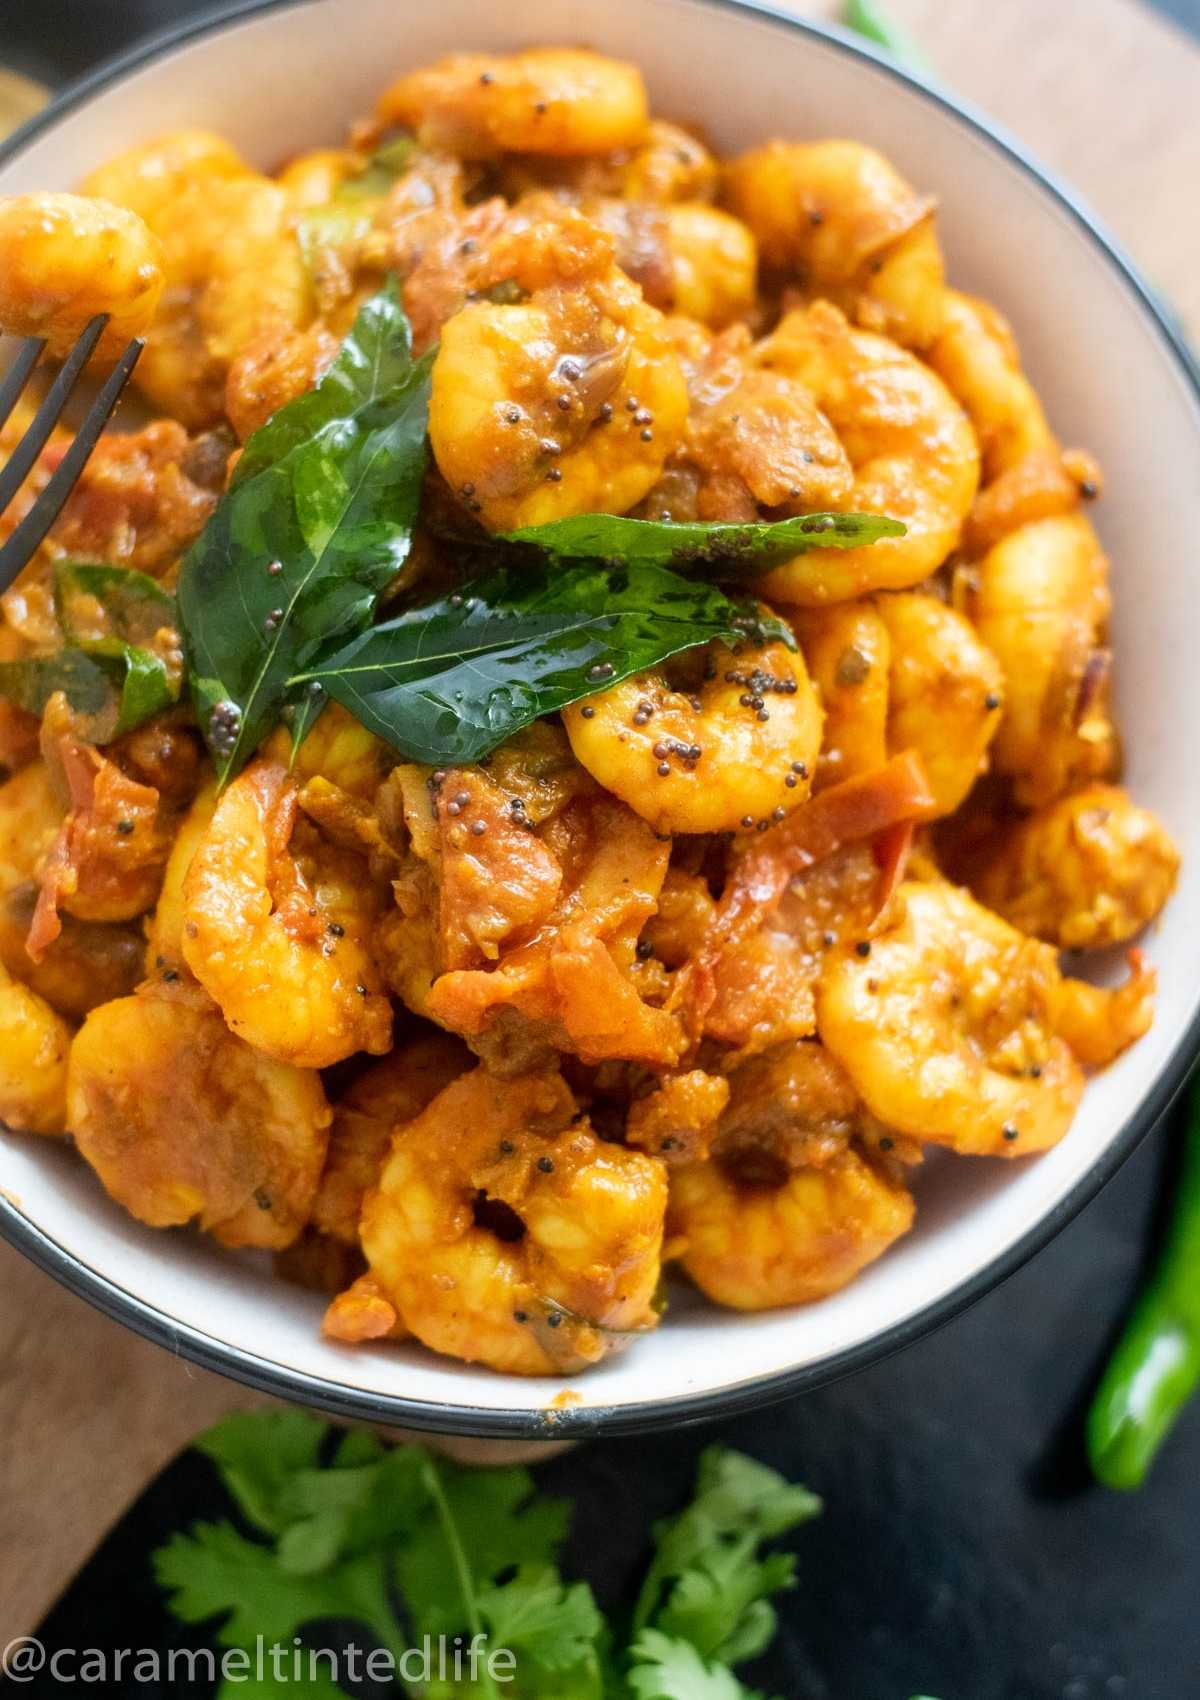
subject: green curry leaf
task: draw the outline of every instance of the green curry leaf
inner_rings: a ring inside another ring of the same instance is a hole
[[[363,305],[333,364],[314,389],[283,406],[247,443],[228,491],[182,563],[178,592],[193,700],[223,783],[241,767],[289,707],[298,707],[288,683],[326,651],[367,627],[379,595],[407,560],[425,467],[431,354],[413,362],[409,327],[392,283]]]
[[[793,643],[785,627],[701,581],[686,580],[648,561],[615,570],[595,562],[564,565],[543,561],[497,568],[458,593],[407,611],[357,637],[296,682],[316,682],[362,723],[411,759],[435,765],[476,761],[526,724],[685,650],[719,638],[733,641],[764,637]]]
[[[52,696],[61,691],[93,739],[101,743],[132,729],[178,702],[179,693],[178,667],[168,664],[176,615],[174,599],[146,574],[118,566],[64,560],[56,563],[54,574],[55,608],[65,644],[56,651],[0,664],[0,696],[40,716]]]
[[[720,578],[761,573],[814,548],[852,548],[905,534],[904,524],[884,516],[852,513],[813,513],[768,523],[722,523],[647,521],[602,514],[586,514],[502,534],[502,541],[535,547],[558,559],[601,559],[623,564],[644,563]]]

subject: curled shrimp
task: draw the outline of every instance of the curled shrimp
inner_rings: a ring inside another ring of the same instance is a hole
[[[1108,565],[1091,524],[1083,514],[1066,514],[1020,527],[1003,538],[969,574],[965,607],[985,647],[997,658],[1005,680],[1003,715],[991,749],[994,769],[1011,780],[1016,801],[1034,808],[1089,780],[1107,777],[1117,764],[1116,734],[1108,711],[1108,655],[1104,640],[1111,603],[1108,585]]]
[[[172,984],[188,973],[184,953],[184,933],[186,908],[185,887],[193,858],[209,832],[217,803],[216,779],[211,776],[200,788],[180,822],[172,842],[156,904],[147,929],[146,978]]]
[[[72,804],[39,872],[40,895],[27,942],[28,952],[36,961],[61,933],[60,910],[89,921],[127,921],[151,908],[159,892],[170,847],[170,811],[164,810],[158,788],[140,782],[91,746],[64,735],[59,742],[58,756]]]
[[[219,1006],[232,1031],[269,1056],[307,1068],[323,1068],[360,1050],[382,1054],[391,1044],[391,1010],[371,954],[370,939],[379,906],[363,859],[331,846],[297,817],[296,790],[284,767],[261,757],[245,769],[223,793],[192,857],[184,882],[183,953],[191,972]]]
[[[835,506],[886,514],[905,523],[907,534],[843,552],[817,549],[775,569],[762,582],[762,593],[772,599],[809,605],[850,599],[871,590],[907,588],[935,572],[956,544],[978,486],[979,458],[974,434],[966,414],[933,371],[890,340],[851,327],[837,308],[819,301],[807,310],[789,313],[757,352],[761,364],[800,379],[839,435],[854,471],[853,489]]]
[[[161,241],[166,288],[137,370],[137,383],[153,402],[193,428],[217,423],[223,415],[226,377],[233,356],[269,329],[278,335],[301,327],[311,315],[310,290],[292,223],[292,204],[286,190],[253,171],[227,142],[205,130],[183,130],[140,145],[106,163],[85,180],[83,191],[136,212]]]
[[[984,480],[987,484],[1031,455],[1056,446],[1040,400],[1022,369],[1012,329],[999,311],[983,300],[949,290],[942,333],[928,353],[929,362],[966,409],[980,442]]]
[[[911,592],[878,597],[877,609],[890,637],[889,697],[887,731],[889,751],[916,750],[934,795],[936,815],[948,815],[958,808],[985,767],[988,748],[1001,722],[1004,682],[1000,666],[966,618],[934,597]]]
[[[65,356],[92,317],[101,313],[110,315],[95,351],[99,359],[114,359],[132,337],[144,334],[152,319],[164,282],[161,244],[135,212],[106,202],[74,195],[43,193],[0,199],[0,328],[15,335],[45,338],[52,355]]]
[[[806,291],[839,304],[862,326],[888,335],[905,346],[923,348],[939,333],[944,305],[944,269],[934,223],[934,200],[916,193],[880,153],[856,141],[831,140],[812,143],[770,142],[736,159],[726,177],[726,199],[755,232],[765,261],[777,269],[799,273]]]
[[[72,1030],[68,1023],[44,1000],[0,966],[0,1120],[11,1129],[38,1134],[59,1134],[65,1130],[67,1066]]]
[[[978,557],[1009,532],[1022,525],[1070,512],[1099,493],[1102,475],[1091,457],[1077,450],[1063,451],[1052,433],[1040,401],[1023,370],[1012,330],[1001,314],[987,302],[949,290],[943,330],[926,357],[968,413],[980,444],[983,484],[964,529],[963,546],[970,559]]]
[[[635,145],[642,140],[648,124],[647,98],[641,74],[635,66],[583,50],[542,48],[507,54],[456,53],[399,79],[381,96],[377,110],[382,123],[414,129],[422,145],[466,158],[486,159],[505,152],[553,156],[594,154]]]
[[[1095,783],[1059,799],[1001,830],[985,847],[982,863],[972,870],[972,887],[982,902],[1020,929],[1065,949],[1103,948],[1127,942],[1160,912],[1175,886],[1180,853],[1153,813],[1136,805],[1122,788]]]
[[[434,1032],[398,1046],[356,1078],[335,1105],[327,1158],[312,1206],[311,1227],[345,1245],[357,1247],[362,1202],[367,1191],[376,1184],[391,1144],[393,1129],[416,1118],[453,1079],[465,1072],[473,1060],[464,1046],[447,1035]]]
[[[119,999],[94,1009],[73,1042],[68,1071],[68,1124],[80,1152],[113,1197],[141,1221],[156,1227],[180,1225],[195,1219],[225,1245],[281,1248],[296,1238],[307,1219],[324,1161],[330,1115],[318,1074],[267,1057],[232,1034],[210,1002],[193,992],[192,999],[151,994]]]
[[[1077,982],[1063,980],[1052,947],[1027,937],[950,884],[906,882],[900,889],[901,920],[872,941],[865,956],[848,949],[829,960],[817,992],[818,1031],[874,1114],[905,1134],[967,1154],[1015,1157],[1053,1147],[1067,1131],[1083,1091],[1084,1076],[1072,1046],[1060,1032],[1061,1012]],[[1122,994],[1084,988],[1100,1001],[1090,1011],[1093,1018]]]
[[[795,610],[791,619],[819,695],[824,715],[823,738],[816,778],[818,787],[883,767],[888,753],[889,676],[891,664],[891,642],[888,628],[873,600],[864,599],[817,608]]]
[[[733,1071],[730,1094],[709,1162],[672,1167],[667,1232],[682,1239],[681,1267],[702,1291],[719,1303],[745,1312],[811,1302],[843,1287],[910,1228],[914,1211],[911,1195],[887,1165],[869,1160],[855,1141],[861,1121],[870,1121],[845,1073],[822,1046],[806,1041],[780,1046]]]
[[[517,227],[492,245],[478,282],[510,285],[528,296],[509,305],[478,300],[446,320],[433,369],[429,424],[433,456],[451,489],[492,529],[511,529],[589,511],[626,512],[647,494],[682,435],[687,411],[687,389],[660,315],[615,265],[612,238],[565,207],[552,216]]]
[[[853,472],[840,440],[802,383],[784,373],[755,366],[749,331],[741,324],[715,336],[690,318],[672,317],[667,328],[687,378],[690,407],[683,441],[671,458],[658,485],[646,496],[643,512],[649,518],[738,522],[761,519],[760,508],[798,514],[841,504],[853,487]]]
[[[703,202],[682,202],[665,208],[667,250],[671,261],[671,310],[718,330],[750,313],[755,303],[757,286],[757,251],[752,233],[742,221]]]
[[[718,163],[706,146],[687,129],[668,121],[652,118],[638,143],[601,153],[573,155],[511,155],[492,164],[500,191],[510,202],[548,187],[570,199],[619,198],[645,207],[661,207],[677,202],[713,202],[719,177]]]
[[[655,1158],[597,1139],[558,1074],[542,1073],[499,1081],[480,1067],[448,1085],[413,1122],[398,1129],[377,1187],[364,1200],[360,1238],[371,1269],[403,1323],[430,1349],[510,1373],[545,1376],[584,1367],[654,1326],[666,1197],[665,1170]]]
[[[676,690],[661,670],[639,674],[565,710],[563,718],[576,760],[607,790],[620,797],[661,834],[731,831],[780,820],[806,798],[820,743],[821,712],[800,651],[771,640],[760,647],[738,646],[741,654],[718,642],[707,647],[704,675]]]
[[[486,965],[441,971],[435,951],[434,977],[419,1008],[440,1024],[464,1036],[496,1073],[516,1074],[544,1064],[558,1049],[571,1050],[590,1063],[623,1057],[661,1066],[676,1062],[684,1040],[676,1017],[642,997],[637,972],[639,934],[655,908],[670,852],[647,825],[615,798],[591,792],[574,800],[513,852],[525,862],[526,877],[498,904],[496,894],[471,893],[470,870],[461,917],[473,909],[488,920],[487,930],[471,929],[474,960]],[[430,904],[426,886],[394,881],[401,927],[392,932],[385,920],[380,944],[403,955],[415,917]],[[481,952],[485,942],[493,946],[493,961]],[[447,808],[458,798],[447,791]]]

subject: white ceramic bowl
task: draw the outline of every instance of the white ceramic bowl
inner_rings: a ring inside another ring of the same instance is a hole
[[[503,1377],[402,1346],[341,1348],[319,1338],[320,1300],[274,1280],[265,1265],[225,1254],[195,1235],[148,1231],[109,1202],[85,1164],[52,1142],[0,1136],[0,1232],[67,1285],[133,1327],[213,1369],[336,1413],[456,1433],[546,1437],[632,1430],[744,1408],[865,1364],[953,1314],[1042,1245],[1108,1178],[1179,1087],[1200,1038],[1200,788],[1195,781],[1200,692],[1196,645],[1200,582],[1188,564],[1200,535],[1200,391],[1147,292],[1091,220],[1020,151],[978,119],[841,36],[728,0],[522,0],[520,7],[456,0],[420,7],[389,0],[269,0],[155,42],[71,90],[0,153],[0,193],[68,186],[109,155],[172,125],[211,125],[266,168],[311,145],[334,141],[394,74],[449,50],[572,41],[631,58],[645,69],[656,111],[701,123],[724,154],[771,136],[852,136],[881,147],[912,182],[939,195],[942,237],[954,281],[994,299],[1013,320],[1031,373],[1063,438],[1096,451],[1109,478],[1098,522],[1114,562],[1118,706],[1134,794],[1166,820],[1185,853],[1181,887],[1147,946],[1161,979],[1153,1031],[1090,1087],[1074,1127],[1056,1150],[1029,1162],[932,1161],[919,1179],[917,1230],[841,1294],[808,1308],[749,1317],[719,1312],[681,1291],[657,1335],[570,1385]]]

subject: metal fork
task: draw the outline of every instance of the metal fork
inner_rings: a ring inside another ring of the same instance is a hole
[[[91,454],[142,351],[144,342],[133,338],[122,353],[93,402],[63,459],[29,510],[0,550],[0,592],[6,591],[34,553],[64,505]],[[108,314],[98,314],[88,323],[58,372],[31,423],[0,473],[0,515],[8,508],[41,453],[108,322]],[[44,339],[26,338],[0,386],[0,429],[7,422],[46,345]]]

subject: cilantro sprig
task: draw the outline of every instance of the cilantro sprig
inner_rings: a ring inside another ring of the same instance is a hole
[[[188,1624],[213,1623],[220,1645],[251,1655],[260,1644],[285,1646],[316,1623],[337,1620],[357,1627],[393,1660],[397,1695],[450,1700],[767,1700],[743,1684],[734,1668],[766,1648],[777,1627],[772,1597],[793,1586],[795,1559],[767,1545],[821,1513],[820,1499],[748,1457],[715,1445],[702,1454],[693,1501],[652,1530],[654,1551],[633,1611],[602,1613],[587,1582],[563,1578],[558,1561],[572,1511],[568,1503],[540,1493],[525,1468],[468,1469],[446,1462],[418,1446],[387,1447],[366,1432],[337,1433],[301,1411],[230,1415],[196,1442],[215,1465],[249,1533],[227,1521],[201,1523],[175,1536],[154,1555],[155,1573],[174,1615]],[[418,1687],[406,1680],[404,1653],[429,1639],[484,1636],[490,1653],[510,1653],[503,1679],[482,1660],[474,1677],[437,1678]],[[338,1700],[343,1692],[323,1670],[301,1690],[313,1700]],[[257,1700],[284,1700],[298,1689],[269,1675],[252,1689]],[[246,1691],[228,1682],[217,1700]]]

